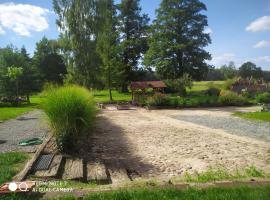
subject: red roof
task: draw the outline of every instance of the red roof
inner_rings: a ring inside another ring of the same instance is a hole
[[[166,86],[164,82],[162,81],[142,81],[140,82],[131,82],[131,86],[130,84],[131,89],[139,89],[154,88],[166,88]]]

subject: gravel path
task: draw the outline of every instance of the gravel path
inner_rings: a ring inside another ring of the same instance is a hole
[[[212,114],[207,114],[205,115],[187,115],[172,115],[171,117],[179,120],[189,122],[208,127],[215,129],[222,129],[229,133],[240,136],[244,136],[257,139],[260,140],[270,142],[270,123],[264,122],[260,122],[242,119],[237,117],[229,116],[216,116]]]
[[[48,132],[48,129],[46,125],[43,120],[43,115],[42,111],[38,110],[33,111],[20,116],[15,119],[12,119],[2,123],[0,123],[0,152],[11,152],[16,151],[31,152],[35,152],[38,146],[39,145],[31,146],[26,146],[24,147],[18,146],[19,140],[35,137],[45,138]]]

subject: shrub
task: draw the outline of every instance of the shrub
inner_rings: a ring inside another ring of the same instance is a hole
[[[179,106],[179,99],[181,98],[177,97],[170,97],[169,100],[169,105],[173,107],[175,107]]]
[[[186,88],[191,88],[193,84],[192,79],[192,78],[189,74],[185,73],[184,73],[182,77],[178,79],[170,80],[165,80],[165,81],[167,88],[165,88],[165,92],[168,93],[177,93],[182,96],[185,96],[186,94]]]
[[[219,96],[221,90],[219,88],[211,87],[207,90],[206,94],[207,92],[207,95],[212,96]]]
[[[167,95],[159,93],[157,93],[147,99],[147,105],[152,106],[168,106],[170,103],[170,99]]]
[[[236,82],[237,78],[232,78],[234,79],[227,79],[224,84],[223,89],[227,90],[231,88],[232,85]]]
[[[237,93],[230,91],[221,91],[219,99],[219,103],[223,105],[236,106],[240,106],[244,105],[248,103],[248,100],[244,97],[242,95],[238,95]]]
[[[58,147],[62,151],[67,153],[75,150],[76,144],[80,136],[82,135],[86,128],[91,126],[95,117],[96,111],[95,102],[94,104],[93,97],[87,89],[77,86],[67,86],[63,87],[52,89],[47,93],[45,101],[43,106],[55,135]]]
[[[266,104],[270,103],[270,92],[266,92],[264,93],[258,94],[256,98],[256,101],[259,103],[268,103]]]

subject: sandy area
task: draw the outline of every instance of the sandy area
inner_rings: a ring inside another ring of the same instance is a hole
[[[229,133],[222,129],[215,129],[205,126],[172,118],[171,116],[179,114],[197,116],[201,115],[222,116],[228,116],[233,112],[237,110],[242,111],[255,111],[260,108],[255,107],[251,108],[201,109],[177,110],[166,110],[148,111],[143,109],[119,111],[115,110],[105,110],[100,113],[98,117],[98,124],[95,132],[89,142],[90,146],[87,147],[87,153],[84,152],[84,156],[103,160],[108,166],[126,168],[132,178],[141,177],[147,178],[151,177],[160,178],[165,178],[182,175],[186,171],[190,172],[206,170],[209,166],[214,166],[221,164],[232,170],[237,168],[242,169],[247,166],[253,165],[270,174],[270,143],[266,141],[260,141],[253,138],[239,136]]]

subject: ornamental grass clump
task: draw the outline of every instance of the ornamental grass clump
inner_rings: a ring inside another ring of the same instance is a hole
[[[46,99],[43,104],[44,110],[47,115],[55,137],[57,142],[58,147],[62,152],[69,153],[73,152],[77,149],[76,146],[80,137],[93,125],[96,113],[96,108],[95,103],[91,94],[88,90],[82,87],[76,86],[65,86],[50,90],[46,95]]]

